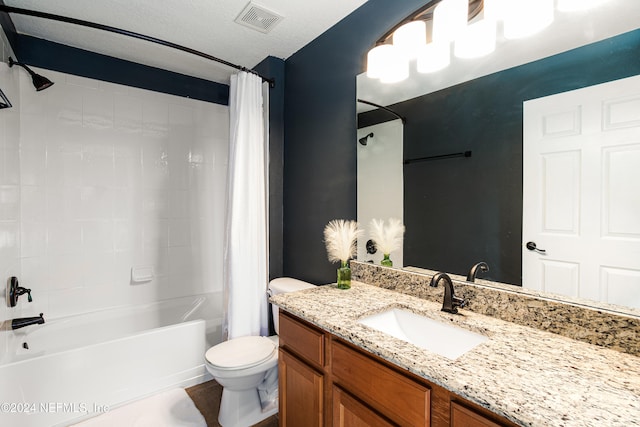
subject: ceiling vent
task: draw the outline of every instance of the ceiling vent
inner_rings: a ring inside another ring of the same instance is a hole
[[[264,33],[267,33],[273,29],[283,18],[282,16],[263,7],[250,2],[235,20],[235,22],[242,25]]]

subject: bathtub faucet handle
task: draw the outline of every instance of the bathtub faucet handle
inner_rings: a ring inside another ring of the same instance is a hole
[[[18,287],[16,290],[16,291],[17,296],[24,295],[26,292],[27,296],[28,302],[32,302],[31,289],[29,289],[22,287]]]
[[[28,298],[28,302],[32,302],[31,289],[25,288],[19,285],[18,278],[14,276],[8,281],[7,288],[7,294],[8,296],[7,300],[9,307],[15,307],[17,304],[19,296],[23,295],[26,293]]]

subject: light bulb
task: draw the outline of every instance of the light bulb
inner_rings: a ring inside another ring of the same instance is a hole
[[[429,73],[438,71],[448,66],[450,62],[450,48],[449,43],[439,43],[433,42],[424,46],[418,56],[417,61],[417,71],[421,73]]]
[[[426,26],[424,21],[413,21],[399,27],[393,34],[393,45],[399,49],[404,54],[407,59],[412,59],[416,58],[419,49],[426,44]]]
[[[462,58],[477,58],[489,54],[495,50],[496,46],[496,24],[494,20],[483,19],[467,26],[460,36],[456,39],[454,52],[457,57]]]
[[[384,70],[386,63],[390,60],[390,56],[394,55],[389,51],[393,50],[393,46],[386,44],[375,47],[368,52],[367,57],[367,77],[375,79],[376,78],[380,78]]]
[[[444,0],[438,4],[434,10],[433,19],[433,41],[440,43],[449,42],[455,39],[460,32],[466,27],[468,18],[468,0]]]

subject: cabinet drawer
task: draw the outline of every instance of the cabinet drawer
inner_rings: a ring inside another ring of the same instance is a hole
[[[360,402],[338,387],[334,385],[332,394],[333,398],[333,427],[393,427],[393,425],[379,415],[374,411]]]
[[[455,402],[451,402],[451,427],[502,427],[502,426],[483,416]]]
[[[301,321],[286,314],[281,311],[279,319],[279,342],[281,347],[284,347],[306,360],[321,367],[324,366],[324,334],[323,332],[305,324]]]
[[[393,421],[401,425],[428,426],[430,421],[430,390],[422,385],[412,380],[365,355],[337,341],[333,341],[331,347],[332,374],[334,379],[345,389]]]

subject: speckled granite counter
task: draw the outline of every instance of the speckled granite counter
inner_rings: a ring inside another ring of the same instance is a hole
[[[553,333],[573,339],[625,352],[640,357],[640,310],[599,303],[562,296],[562,301],[550,297],[554,295],[478,279],[474,284],[467,283],[463,277],[450,274],[455,284],[457,295],[465,297],[469,302],[465,310]],[[352,279],[362,282],[431,301],[442,301],[442,289],[429,287],[430,280],[435,271],[420,269],[416,271],[378,266],[371,264],[351,261]]]
[[[340,290],[332,285],[271,297],[271,302],[329,332],[511,420],[523,426],[604,426],[611,427],[640,425],[640,358],[608,349],[595,346],[550,333],[462,310],[460,316],[440,312],[441,304],[353,281],[351,290]],[[434,319],[443,320],[490,337],[487,341],[455,360],[450,360],[360,324],[357,319],[394,307],[401,307]]]

